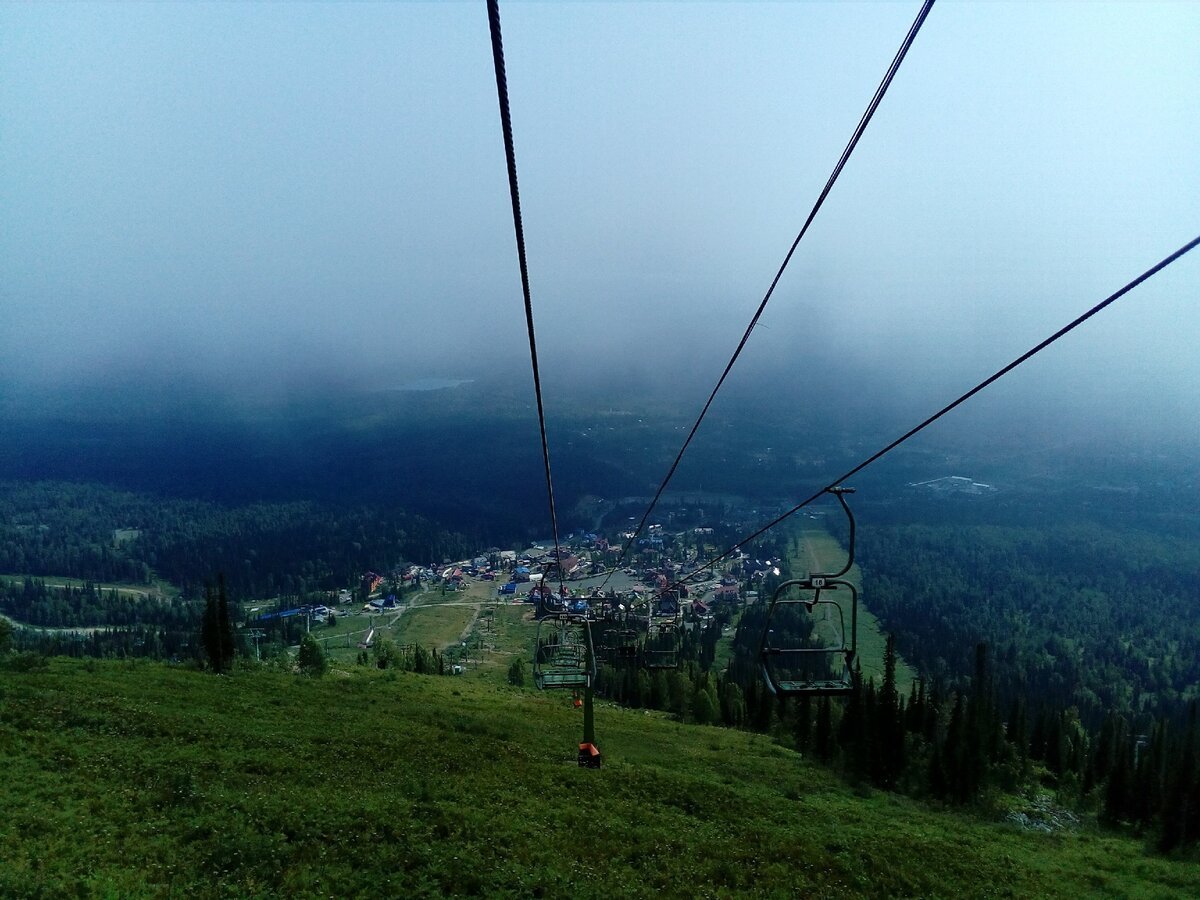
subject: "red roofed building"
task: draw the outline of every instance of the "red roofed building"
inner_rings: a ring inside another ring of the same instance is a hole
[[[737,601],[739,597],[739,590],[736,584],[727,585],[723,584],[718,587],[714,594],[714,599],[718,601],[725,600]]]

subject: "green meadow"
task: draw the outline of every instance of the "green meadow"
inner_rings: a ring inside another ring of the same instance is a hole
[[[486,668],[455,679],[352,666],[316,680],[265,667],[222,676],[156,663],[53,659],[43,668],[15,659],[0,670],[0,897],[574,896],[981,897],[1177,897],[1195,895],[1200,865],[1151,856],[1140,842],[1087,829],[1039,834],[884,793],[849,788],[828,770],[758,735],[676,723],[664,715],[597,704],[596,721],[604,768],[585,771],[574,762],[582,722],[566,696],[512,688]],[[500,626],[514,634],[529,626],[506,613]]]

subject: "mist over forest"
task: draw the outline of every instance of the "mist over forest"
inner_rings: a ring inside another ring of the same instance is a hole
[[[9,395],[4,409],[5,439],[0,446],[0,479],[95,481],[129,490],[230,503],[312,501],[336,506],[366,504],[407,510],[495,543],[545,535],[548,512],[532,392],[525,373],[476,374],[458,379],[428,377],[373,390],[341,384],[307,384],[290,394],[263,399],[194,380],[97,382],[70,393]],[[1116,510],[1146,522],[1169,517],[1174,527],[1197,526],[1197,445],[1188,440],[1189,421],[1176,430],[1136,426],[1124,409],[1097,415],[984,394],[856,477],[864,501],[903,506],[920,500],[906,485],[948,475],[966,475],[1001,488],[996,501],[975,505],[975,514],[987,517],[1017,498],[1028,508],[1050,507],[1101,516]],[[845,472],[934,410],[814,376],[800,387],[782,371],[758,381],[732,379],[703,425],[665,495],[667,501],[687,495],[737,496],[769,509],[788,506]],[[651,496],[698,413],[702,382],[650,377],[635,391],[620,391],[600,374],[586,382],[547,384],[548,429],[558,504],[568,529],[592,524],[573,510],[585,498],[613,501]]]

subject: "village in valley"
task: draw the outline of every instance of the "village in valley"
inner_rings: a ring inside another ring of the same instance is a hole
[[[310,602],[273,610],[257,606],[246,609],[246,635],[270,641],[286,636],[289,644],[308,631],[331,657],[364,663],[376,660],[380,651],[410,653],[418,646],[433,654],[447,675],[506,666],[514,654],[530,655],[537,622],[545,617],[567,615],[594,623],[597,632],[624,635],[627,643],[655,644],[665,654],[691,635],[709,628],[729,641],[741,609],[758,601],[765,577],[779,574],[780,558],[755,558],[752,553],[736,552],[717,567],[702,569],[702,563],[726,549],[711,526],[687,524],[687,510],[668,513],[668,524],[650,524],[638,536],[631,521],[625,530],[572,532],[560,537],[557,550],[551,538],[521,549],[487,547],[469,559],[442,561],[437,564],[405,563],[382,572],[366,571],[356,585],[309,598]],[[613,645],[600,645],[596,653],[619,650]]]

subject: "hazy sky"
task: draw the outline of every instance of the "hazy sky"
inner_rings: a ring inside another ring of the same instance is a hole
[[[0,379],[70,381],[128,371],[217,373],[258,386],[320,376],[402,382],[429,364],[441,372],[521,371],[528,363],[485,9],[483,4],[14,4],[0,6]],[[1200,232],[1200,3],[951,3],[936,5],[885,101],[783,281],[735,376],[746,379],[780,366],[802,389],[807,369],[841,359],[838,376],[881,400],[928,406],[970,385]],[[594,372],[632,391],[643,377],[680,378],[687,401],[712,386],[920,5],[906,4],[502,4],[506,52],[535,308],[548,385]],[[1168,415],[1191,429],[1200,418],[1200,250],[1013,377],[994,402],[1029,396]]]

